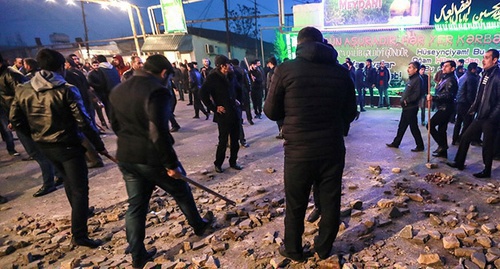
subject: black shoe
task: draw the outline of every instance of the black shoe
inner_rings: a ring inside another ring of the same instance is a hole
[[[188,103],[187,106],[189,106],[193,105],[193,103]]]
[[[464,171],[465,165],[458,164],[455,162],[446,162],[446,164],[450,167],[455,168],[462,171],[463,169]]]
[[[398,148],[399,146],[393,143],[389,143],[391,144],[386,144],[387,147],[394,148]]]
[[[433,153],[437,153],[443,150],[443,148],[442,147],[438,147],[437,149],[433,151]]]
[[[284,139],[283,135],[281,134],[278,135],[274,138],[279,139]]]
[[[421,124],[422,126],[426,126],[428,124],[424,121],[422,121]]]
[[[197,116],[194,116],[193,119],[199,119],[201,117]]]
[[[8,199],[0,195],[0,204],[3,204],[8,202]]]
[[[96,248],[102,245],[104,243],[100,240],[94,240],[87,237],[83,237],[85,238],[72,238],[71,244],[72,243],[73,245],[82,246],[83,246],[91,248]]]
[[[254,125],[254,122],[250,119],[249,118],[248,122],[250,125]]]
[[[413,152],[420,152],[424,151],[424,148],[422,147],[417,147],[413,149],[410,150]]]
[[[489,172],[485,170],[482,171],[478,173],[473,174],[474,177],[479,178],[490,178],[491,176],[491,172]]]
[[[432,154],[432,156],[437,157],[447,158],[447,150],[442,150],[438,152]]]
[[[208,120],[209,119],[210,113],[205,113],[206,119],[204,120]]]
[[[64,179],[59,177],[55,180],[55,187],[56,187],[60,186],[64,184]]]
[[[219,173],[223,173],[225,171],[220,167],[222,166],[215,165],[214,168],[215,172]]]
[[[482,141],[480,140],[478,141],[472,141],[470,144],[470,145],[475,146],[482,146]]]
[[[301,262],[305,261],[305,257],[304,257],[303,253],[297,254],[289,254],[286,250],[284,245],[281,245],[278,250],[280,255],[284,257],[297,262]]]
[[[307,218],[307,220],[308,222],[313,223],[319,219],[321,215],[320,211],[318,210],[320,209],[315,208],[309,215]]]
[[[42,186],[38,191],[33,194],[33,197],[39,197],[48,194],[57,190],[58,189],[54,186],[48,187]]]
[[[92,164],[88,164],[88,168],[90,169],[95,168],[99,168],[104,167],[104,164],[101,160],[101,162],[97,162]]]
[[[150,261],[152,261],[157,252],[157,249],[154,247],[149,250],[146,253],[140,260],[133,260],[132,263],[132,267],[135,269],[141,269]]]
[[[210,227],[214,220],[214,216],[212,211],[208,211],[204,216],[202,219],[203,220],[203,224],[199,227],[198,228],[194,228],[194,233],[198,236],[203,236],[206,230]]]
[[[244,168],[238,164],[233,164],[229,166],[232,167],[230,168],[237,170],[241,170]]]
[[[180,125],[179,127],[172,127],[170,130],[171,134],[173,132],[178,132],[179,128],[180,130]]]
[[[25,161],[31,161],[35,159],[30,156],[26,158],[23,158],[20,160]]]
[[[15,150],[11,151],[9,151],[9,155],[14,156],[20,156],[20,153],[19,153]]]
[[[239,144],[241,144],[241,147],[248,148],[249,146],[249,144],[245,142]]]

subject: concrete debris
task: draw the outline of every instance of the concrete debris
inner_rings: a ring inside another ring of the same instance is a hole
[[[453,183],[455,180],[453,176],[451,175],[445,175],[447,174],[440,172],[436,172],[438,173],[433,173],[427,174],[424,178],[425,181],[436,184],[439,186],[441,186]]]
[[[370,172],[376,175],[379,175],[381,173],[382,169],[381,167],[377,165],[375,166],[370,165],[369,168]]]

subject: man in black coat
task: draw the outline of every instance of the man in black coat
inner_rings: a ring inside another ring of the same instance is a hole
[[[222,165],[225,158],[225,154],[229,135],[230,143],[230,152],[229,163],[230,167],[237,170],[242,170],[241,166],[237,164],[237,157],[239,149],[239,139],[241,120],[241,89],[238,85],[229,59],[223,55],[217,55],[215,59],[215,64],[216,68],[208,75],[201,89],[201,93],[202,101],[209,110],[214,112],[214,120],[217,124],[219,133],[218,140],[219,140],[216,152],[216,157],[214,163],[215,171],[219,173],[223,173]]]
[[[456,145],[460,140],[460,138],[471,123],[473,119],[473,115],[469,115],[468,111],[475,99],[479,82],[479,76],[477,72],[478,63],[469,63],[467,70],[467,74],[465,77],[465,81],[459,89],[456,97],[457,109],[457,115],[453,133],[452,141],[452,145]]]
[[[408,127],[408,125],[416,143],[416,148],[410,150],[413,152],[419,152],[424,150],[424,144],[418,125],[418,121],[417,117],[421,92],[422,77],[419,75],[420,63],[415,61],[409,64],[407,71],[409,76],[409,80],[406,85],[405,89],[402,94],[400,102],[401,103],[402,111],[400,120],[396,136],[390,144],[385,144],[389,147],[394,148],[398,148]]]
[[[110,94],[112,127],[118,138],[117,156],[119,168],[123,175],[127,189],[129,206],[126,215],[126,231],[134,268],[142,268],[156,253],[155,249],[147,251],[144,244],[145,232],[145,224],[149,203],[153,190],[158,186],[173,196],[195,234],[201,236],[210,225],[212,217],[210,210],[207,219],[202,219],[199,214],[189,186],[181,177],[186,173],[178,159],[173,147],[174,141],[169,131],[168,121],[171,116],[170,99],[176,98],[165,85],[170,82],[170,76],[174,71],[169,61],[162,55],[153,55],[147,59],[142,70],[138,70],[136,74],[115,88]]]
[[[482,152],[484,167],[483,171],[473,174],[476,178],[490,178],[491,174],[493,159],[495,152],[495,141],[500,124],[500,69],[498,64],[499,56],[499,51],[495,49],[490,49],[483,55],[483,74],[479,84],[479,88],[474,102],[468,112],[471,115],[475,115],[475,118],[463,135],[460,141],[459,147],[453,163],[446,163],[450,166],[462,170],[465,168],[465,162],[468,149],[471,142],[476,138],[479,133],[483,132],[483,145]]]
[[[376,102],[374,96],[373,90],[376,86],[377,80],[377,70],[373,67],[372,63],[372,59],[367,59],[365,63],[365,67],[364,71],[365,75],[365,86],[368,90],[370,95],[370,107],[372,108],[374,107]]]
[[[321,210],[321,221],[319,225],[319,234],[315,239],[315,250],[321,259],[328,258],[339,229],[341,196],[342,175],[345,163],[344,129],[346,125],[353,121],[357,113],[354,85],[348,70],[337,63],[337,51],[324,41],[322,34],[317,28],[307,27],[299,31],[296,59],[284,62],[275,69],[269,94],[264,107],[265,114],[274,121],[283,119],[284,148],[285,152],[284,177],[286,201],[285,232],[284,245],[279,250],[280,254],[293,260],[299,261],[304,259],[302,240],[304,229],[304,219],[312,185],[316,184],[320,190],[318,194]]]

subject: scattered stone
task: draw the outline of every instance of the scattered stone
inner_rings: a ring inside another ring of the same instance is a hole
[[[403,214],[397,207],[391,207],[388,212],[387,216],[392,219],[398,218],[404,215]]]
[[[350,204],[351,208],[354,209],[358,210],[362,210],[363,204],[364,203],[360,200],[353,200],[355,201],[351,201]]]
[[[267,173],[271,174],[276,172],[276,170],[274,168],[270,167],[269,166],[266,170]]]
[[[360,187],[356,184],[348,184],[348,189],[351,190],[355,190],[359,188]]]
[[[442,266],[442,262],[438,254],[432,253],[428,254],[420,254],[420,255],[417,260],[418,263],[421,264],[425,265]]]
[[[438,165],[434,163],[426,163],[426,167],[429,169],[433,169],[438,167]]]
[[[475,235],[478,231],[479,230],[475,227],[471,225],[466,224],[462,224],[460,227],[464,230],[467,235],[470,236]]]
[[[424,201],[423,197],[419,194],[415,193],[406,193],[405,195],[409,197],[412,200],[418,202],[422,202]]]
[[[0,247],[0,257],[8,255],[12,253],[16,250],[13,246],[9,245],[5,246]]]
[[[444,202],[450,201],[449,196],[446,194],[439,194],[438,197],[438,199]]]
[[[436,184],[439,186],[442,186],[446,184],[450,184],[455,181],[452,175],[445,175],[447,174],[440,172],[436,172],[438,173],[433,173],[427,174],[424,178],[425,181]]]
[[[425,244],[430,238],[429,234],[425,232],[421,231],[417,234],[417,235],[413,237],[413,241],[416,243],[421,244]]]
[[[459,227],[449,232],[450,237],[451,236],[454,236],[458,238],[465,238],[467,235],[464,229],[460,227]]]
[[[388,199],[382,198],[384,199],[380,199],[377,203],[378,207],[381,208],[388,208],[394,206],[394,200]]]
[[[463,248],[455,248],[454,251],[454,256],[459,257],[465,257],[470,258],[473,253],[477,251],[476,249],[472,248],[467,248],[461,247]]]
[[[496,232],[497,230],[496,226],[494,224],[490,223],[486,223],[482,225],[481,228],[482,231],[488,234],[492,234]]]
[[[443,246],[446,249],[453,249],[458,248],[460,247],[460,243],[458,239],[454,236],[446,236],[442,238]]]
[[[449,216],[444,217],[443,222],[448,226],[452,228],[457,226],[456,225],[460,222],[459,221],[456,216],[451,215],[447,215]]]
[[[376,165],[378,166],[374,166],[370,165],[369,168],[370,172],[371,172],[376,175],[379,175],[380,174],[382,170],[380,166]]]
[[[211,245],[212,250],[216,253],[218,252],[222,252],[228,249],[229,245],[227,243],[223,242],[218,242]]]
[[[437,216],[433,214],[430,214],[429,216],[430,222],[432,225],[437,226],[441,225],[443,222],[443,220],[442,220]]]
[[[476,242],[485,248],[491,248],[493,244],[490,238],[486,236],[480,236],[476,237]]]
[[[248,219],[244,220],[240,223],[238,225],[239,228],[243,230],[248,230],[253,228],[252,223],[253,225],[253,223],[251,219]]]
[[[463,262],[463,266],[467,269],[481,269],[481,268],[471,261],[469,260],[464,260]]]
[[[406,225],[399,233],[399,237],[407,239],[412,239],[413,237],[413,229],[412,225]]]
[[[486,203],[491,204],[496,204],[500,202],[500,197],[496,196],[498,197],[489,197],[486,199]]]
[[[80,259],[76,258],[73,258],[62,262],[61,265],[61,269],[73,269],[80,264]]]
[[[192,245],[192,249],[194,250],[198,250],[204,248],[207,244],[203,241],[196,241],[198,242],[194,242]]]
[[[442,239],[442,235],[439,231],[435,230],[433,230],[429,232],[429,236],[434,239],[438,240]]]
[[[392,170],[392,173],[401,173],[401,168],[392,168],[391,172]]]

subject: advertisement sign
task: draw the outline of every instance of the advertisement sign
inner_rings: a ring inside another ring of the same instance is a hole
[[[494,29],[500,27],[500,2],[497,0],[442,0],[440,1],[432,1],[430,24],[433,24],[437,30],[459,30],[482,29]]]
[[[335,47],[339,54],[338,59],[342,64],[348,56],[355,64],[365,62],[368,58],[372,59],[375,67],[382,60],[384,60],[392,75],[391,87],[400,87],[404,80],[408,79],[407,70],[408,64],[412,61],[417,61],[426,65],[433,74],[438,70],[440,63],[449,60],[455,60],[464,59],[466,67],[470,62],[477,62],[481,67],[483,55],[489,48],[498,48],[500,44],[500,32],[488,30],[475,30],[464,32],[453,31],[449,32],[443,32],[435,30],[408,30],[404,31],[388,31],[339,33],[323,32],[324,38]],[[287,43],[296,45],[296,34],[289,34]],[[289,58],[294,59],[296,48],[292,47]]]
[[[180,32],[187,33],[187,28],[183,9],[182,0],[160,0],[161,8],[163,17],[165,33],[178,33]]]
[[[419,25],[421,22],[421,13],[423,0],[324,0],[324,28],[335,27],[351,26],[386,25]]]

